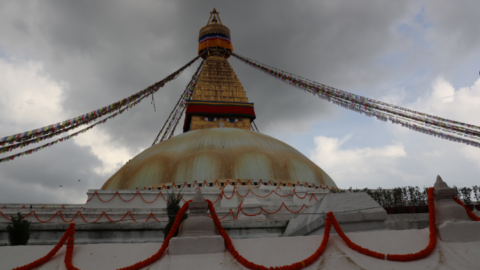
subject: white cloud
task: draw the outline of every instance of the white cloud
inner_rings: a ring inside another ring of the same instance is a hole
[[[480,114],[480,79],[477,79],[471,87],[463,87],[457,90],[446,80],[439,76],[432,84],[432,88],[430,92],[428,92],[424,98],[420,98],[412,104],[408,104],[407,106],[420,111],[446,118],[480,126],[480,122],[478,117]],[[464,157],[476,164],[476,168],[480,170],[480,149],[461,144],[458,143],[459,147],[455,148],[456,154]],[[454,153],[450,153],[450,158]],[[443,99],[442,96],[448,97]]]
[[[431,93],[430,101],[432,102],[443,103],[450,103],[454,101],[454,98],[455,90],[451,84],[442,77],[437,77],[434,81],[432,85],[433,86],[433,90]]]
[[[253,10],[241,4],[225,4],[220,9],[228,26],[236,33],[236,48],[244,55],[323,83],[374,98],[379,95],[398,94],[385,101],[409,108],[478,125],[480,105],[478,91],[471,88],[454,91],[454,97],[445,98],[453,89],[447,80],[467,69],[476,66],[480,37],[477,33],[478,18],[474,4],[459,5],[452,1],[424,3],[404,2],[380,5],[373,0],[371,5],[359,4],[353,9],[351,3],[334,5],[316,3],[311,8],[265,4]],[[190,60],[187,52],[194,53],[198,22],[203,22],[210,11],[204,3],[187,6],[143,5],[123,5],[116,2],[93,5],[76,2],[60,5],[45,0],[43,9],[16,3],[2,6],[0,10],[0,55],[19,55],[42,62],[22,61],[0,63],[0,135],[7,135],[59,121],[113,102],[147,86]],[[349,148],[338,139],[330,143],[332,156],[323,156],[318,162],[340,185],[353,186],[389,187],[405,184],[433,184],[436,174],[447,175],[460,187],[469,179],[477,179],[480,164],[479,149],[449,142],[390,124],[362,118],[354,139],[370,138],[361,142],[362,148]],[[130,157],[123,147],[128,147],[132,153],[155,136],[179,95],[175,89],[183,90],[197,63],[178,79],[172,82],[156,96],[157,112],[136,110],[123,115],[121,123],[110,122],[43,152],[2,165],[1,171],[11,170],[14,181],[32,178],[21,173],[28,170],[34,173],[52,171],[44,179],[68,177],[82,173],[82,185],[89,174],[100,183],[104,175],[113,171]],[[279,134],[290,132],[296,144],[306,144],[304,132],[313,125],[333,140],[344,137],[346,127],[357,125],[358,115],[339,124],[337,119],[354,112],[338,113],[334,106],[267,77],[231,57],[230,62],[243,85],[251,102],[255,102],[258,128],[263,132]],[[394,154],[388,146],[403,147],[408,156],[383,155],[382,150]],[[283,16],[292,10],[300,12],[307,22]],[[260,49],[243,37],[245,33],[265,43]],[[437,74],[446,74],[428,93],[423,94]],[[72,160],[67,170],[60,172],[55,162]],[[355,166],[356,170],[340,167],[343,157]],[[268,36],[258,24],[270,21]],[[412,92],[416,98],[420,92],[423,97],[411,104]],[[39,157],[37,169],[32,169],[34,156]],[[265,20],[265,10],[277,9]],[[64,96],[66,86],[61,81],[67,81],[70,91]],[[464,76],[459,76],[454,84],[463,83]],[[286,31],[295,34],[286,38],[281,34]],[[170,40],[176,44],[176,50],[170,50]],[[157,27],[170,23],[179,27]],[[16,198],[27,196],[18,191]],[[246,23],[244,14],[252,18]],[[386,59],[381,65],[378,59]]]
[[[343,144],[351,138],[351,134],[342,139],[320,136],[314,137],[315,147],[315,151],[312,152],[310,158],[318,165],[329,174],[339,187],[344,188],[349,188],[344,185],[351,185],[355,183],[360,186],[353,186],[360,188],[367,186],[378,185],[379,180],[392,178],[392,175],[396,173],[396,164],[402,157],[406,157],[407,154],[402,144],[396,144],[373,148],[368,147],[362,148],[346,149],[342,148]]]
[[[367,148],[345,148],[346,143],[352,136],[347,136],[342,139],[334,136],[329,137],[319,136],[315,137],[315,150],[310,154],[311,159],[329,174],[339,187],[346,188],[351,186],[360,188],[367,187],[373,188],[380,187],[386,188],[404,186],[433,186],[436,176],[441,175],[448,185],[465,186],[479,185],[478,176],[480,169],[480,149],[463,144],[440,139],[436,137],[416,132],[395,124],[365,121],[365,128],[379,137],[377,141],[371,141]],[[395,95],[387,96],[380,99],[390,103],[429,114],[480,126],[480,79],[476,80],[471,86],[455,89],[449,81],[442,77],[437,77],[431,81],[430,87],[422,95],[412,102],[408,102],[407,96],[403,90],[397,91]]]
[[[62,181],[63,187],[56,186],[54,187],[42,185],[44,184],[37,182],[31,183],[24,183],[17,181],[14,179],[2,179],[0,183],[2,187],[0,199],[0,203],[20,203],[24,204],[39,203],[60,203],[64,204],[69,203],[85,203],[87,198],[83,190],[79,189],[78,187],[74,187],[69,183],[65,184]],[[20,193],[27,193],[28,190],[28,196],[23,197],[19,202],[18,198]]]
[[[457,90],[444,78],[440,76],[432,80],[431,88],[413,102],[409,103],[405,102],[404,98],[399,98],[399,96],[387,97],[384,99],[398,99],[398,102],[392,104],[398,105],[421,112],[469,124],[480,126],[478,115],[480,115],[480,79],[477,79],[472,86],[466,87],[462,87]],[[397,134],[402,134],[402,141],[411,139],[411,134],[416,133],[397,125],[389,125],[390,132]],[[432,149],[428,150],[425,148],[424,156],[445,156],[446,152],[440,155],[441,149]],[[456,144],[460,147],[455,147],[455,149],[471,148],[473,147],[462,144]],[[433,137],[428,137],[435,142],[443,140]],[[473,148],[475,153],[479,149]],[[470,154],[471,150],[465,150],[466,151]],[[475,156],[471,154],[468,156]]]
[[[127,161],[132,157],[127,148],[117,143],[111,139],[108,135],[98,130],[93,129],[81,135],[74,138],[75,143],[81,146],[90,146],[93,153],[95,155],[103,162],[103,166],[100,166],[95,169],[95,172],[103,176],[110,176],[114,173]]]
[[[5,136],[37,128],[62,121],[72,116],[67,116],[62,107],[63,96],[68,87],[66,83],[56,81],[51,78],[43,67],[42,63],[33,61],[12,60],[8,61],[0,58],[0,95],[3,97],[0,100],[0,118],[2,119],[0,128],[1,136]],[[113,143],[111,137],[97,128],[87,131],[74,138],[74,141],[77,145],[90,147],[90,151],[103,162],[96,169],[94,173],[104,176],[111,174],[132,156],[125,147]],[[61,143],[53,147],[62,147]],[[40,151],[34,155],[41,155]],[[32,145],[35,147],[40,145]]]
[[[0,116],[4,125],[1,130],[3,136],[8,133],[21,132],[25,128],[32,129],[40,127],[56,121],[58,122],[62,115],[61,103],[62,101],[62,88],[67,88],[66,84],[57,82],[51,79],[45,72],[41,63],[32,61],[12,61],[10,62],[0,58],[0,94],[2,97],[0,100]]]
[[[480,125],[480,122],[478,116],[480,113],[480,79],[477,79],[473,85],[469,87],[463,87],[457,90],[447,81],[442,77],[438,77],[433,81],[431,91],[427,92],[424,97],[418,98],[414,103],[404,105],[407,107],[423,112],[454,120],[465,122],[471,124]]]

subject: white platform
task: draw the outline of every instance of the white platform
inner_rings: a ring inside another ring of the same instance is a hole
[[[187,237],[176,237],[171,239],[169,249],[169,254],[172,255],[202,254],[219,253],[225,252],[225,243],[223,237],[219,235],[209,236]]]
[[[324,254],[312,265],[305,270],[328,269],[393,269],[397,270],[426,269],[478,269],[480,262],[480,242],[456,243],[437,242],[437,246],[431,255],[424,259],[411,262],[396,262],[381,260],[369,257],[352,250],[336,235],[332,235]],[[267,266],[278,266],[291,264],[303,260],[312,254],[318,247],[322,240],[322,236],[291,237],[231,240],[235,247],[242,256],[255,263]],[[76,245],[73,254],[73,264],[80,269],[116,269],[130,265],[145,259],[155,253],[160,247],[162,243],[145,243],[141,244],[110,244]],[[348,237],[357,244],[375,251],[393,254],[404,254],[417,252],[423,249],[428,245],[429,233],[428,228],[423,230],[385,231],[375,231],[356,233],[347,233]],[[153,270],[168,269],[172,270],[183,269],[247,269],[242,266],[227,251],[223,253],[188,255],[165,255],[158,261],[145,269]],[[11,269],[31,262],[48,253],[54,246],[19,246],[17,247],[0,247],[0,269]],[[65,247],[63,247],[52,260],[38,269],[47,270],[54,269],[65,270],[64,262]]]
[[[336,219],[342,227],[345,232],[352,231],[377,230],[386,228],[385,221],[387,218],[387,214],[383,207],[382,207],[367,194],[362,192],[357,193],[334,193],[326,195],[320,200],[312,205],[295,218],[291,219],[284,233],[284,236],[296,236],[314,234],[323,234],[323,230],[325,223],[326,214],[331,211],[335,214]]]
[[[480,242],[480,222],[476,221],[460,221],[454,222],[450,221],[446,221],[446,222],[438,226],[437,227],[439,236],[442,241],[447,242]]]

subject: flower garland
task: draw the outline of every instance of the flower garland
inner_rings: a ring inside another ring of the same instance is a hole
[[[387,256],[387,260],[396,261],[409,261],[421,259],[427,257],[434,249],[436,245],[437,239],[437,233],[435,224],[436,222],[435,210],[434,199],[434,193],[433,195],[434,188],[429,188],[427,191],[428,196],[429,216],[429,232],[430,230],[429,238],[429,244],[425,249],[413,254],[398,255],[394,254],[395,255],[389,254]]]
[[[356,251],[365,255],[380,259],[384,259],[385,258],[385,254],[372,251],[368,249],[362,247],[354,243],[346,236],[336,220],[334,215],[333,212],[329,212],[328,214],[327,212],[327,218],[329,217],[330,218],[333,225],[333,226],[338,234],[347,245],[347,246]]]
[[[58,214],[64,223],[69,223],[79,217],[86,223],[97,223],[103,216],[111,222],[120,222],[129,217],[134,222],[139,222],[134,217],[130,210],[126,212],[123,217],[117,220],[112,220],[104,210],[98,218],[93,221],[86,220],[81,211],[77,211],[73,218],[66,220],[63,215],[61,211],[58,211],[52,216],[47,220],[41,220],[37,215],[36,211],[32,211],[27,214],[23,217],[25,218],[33,214],[34,217],[41,223],[47,223],[53,220]],[[297,213],[301,212],[304,208],[308,208],[307,204],[303,204],[297,211],[293,211],[287,207],[285,203],[282,203],[280,207],[274,212],[269,212],[262,207],[257,214],[249,214],[245,213],[241,207],[241,203],[239,206],[236,213],[231,209],[225,216],[219,219],[223,219],[232,214],[233,219],[237,219],[240,212],[241,212],[247,216],[256,216],[264,213],[272,215],[277,213],[283,208],[284,208],[291,213]],[[160,222],[152,212],[149,216],[144,222],[148,222],[151,217],[158,222]],[[4,213],[0,211],[0,215],[7,220],[12,221]],[[218,201],[220,197],[218,197],[214,204]]]
[[[480,221],[480,217],[476,216],[472,211],[465,206],[461,200],[460,200],[455,196],[453,196],[453,200],[460,205],[466,210],[466,212],[470,219],[474,220],[475,221]]]
[[[106,114],[111,113],[120,108],[126,106],[140,98],[151,95],[156,92],[168,82],[174,79],[187,68],[203,55],[199,55],[181,68],[168,76],[164,79],[124,99],[104,107],[82,115],[59,123],[28,131],[4,137],[0,139],[0,144],[2,147],[6,143],[15,141],[20,142],[27,138],[35,137],[39,134],[53,133],[54,132],[74,124],[83,123],[87,121],[93,120]]]
[[[67,240],[67,248],[64,261],[67,270],[80,270],[74,266],[73,267],[72,261],[74,245],[74,241],[75,227],[73,223],[70,234]]]
[[[180,224],[184,214],[188,209],[189,203],[192,201],[187,201],[178,212],[173,225],[169,233],[162,244],[162,245],[158,252],[153,255],[149,258],[143,261],[137,263],[133,265],[123,268],[117,269],[120,270],[138,270],[147,266],[155,262],[161,258],[166,250],[172,237],[173,237],[179,227]]]
[[[206,200],[208,203],[208,207],[211,215],[212,215],[214,222],[217,227],[219,234],[224,238],[226,246],[229,251],[236,260],[241,264],[246,267],[250,269],[255,269],[265,270],[274,269],[273,267],[267,268],[267,267],[250,262],[238,253],[233,245],[231,240],[227,233],[223,228],[214,208],[213,204],[210,200]],[[310,265],[318,259],[324,251],[326,247],[329,240],[329,236],[331,228],[331,218],[327,217],[325,225],[324,236],[321,244],[319,248],[309,257],[302,261],[294,263],[290,265],[275,267],[275,269],[284,270],[294,270],[301,269]]]
[[[411,254],[404,254],[400,255],[396,254],[385,254],[376,252],[362,247],[354,243],[345,235],[334,216],[333,212],[327,213],[323,240],[322,243],[315,253],[303,261],[292,264],[287,266],[275,267],[275,269],[282,269],[294,270],[301,269],[311,264],[318,259],[325,249],[329,239],[329,235],[332,224],[338,234],[347,245],[347,246],[356,251],[365,255],[380,259],[385,259],[393,261],[411,261],[421,259],[427,257],[435,248],[437,239],[436,236],[436,229],[435,225],[436,221],[433,188],[429,188],[427,192],[428,196],[429,212],[429,222],[430,238],[428,246],[423,250],[419,252]],[[230,238],[222,226],[220,220],[217,215],[212,202],[207,199],[210,213],[213,218],[219,233],[224,238],[227,248],[235,259],[244,266],[251,269],[260,269],[264,270],[273,269],[273,267],[268,268],[264,266],[252,263],[237,253]]]
[[[225,192],[223,188],[217,199],[217,202],[220,198],[224,198],[229,200],[233,198],[236,194],[241,197],[246,197],[250,192],[257,197],[262,198],[266,198],[274,194],[280,197],[288,197],[294,195],[300,199],[304,199],[308,196],[308,192],[311,192],[310,190],[306,191],[300,191],[307,193],[303,196],[301,196],[296,193],[296,187],[290,193],[286,195],[282,195],[273,190],[268,194],[264,196],[259,195],[250,190],[244,195],[240,194],[235,186],[229,197],[226,193],[230,193],[229,191]],[[106,200],[101,198],[97,191],[95,191],[90,198],[87,199],[87,202],[91,201],[95,196],[102,202],[106,203],[112,201],[117,195],[123,202],[131,202],[138,194],[145,203],[152,203],[156,201],[160,196],[166,201],[168,200],[163,196],[162,191],[159,191],[157,195],[153,200],[149,201],[144,199],[141,192],[137,191],[133,197],[129,199],[125,199],[120,195],[118,191],[114,193],[114,194],[110,199]],[[322,186],[318,187],[314,186],[316,187],[311,187],[315,190],[322,189],[334,190],[339,189],[334,187],[328,188],[328,186],[322,188]],[[311,195],[310,201],[313,196],[317,202],[318,200],[312,192]],[[162,188],[162,190],[167,190],[165,184]],[[183,186],[187,186],[187,182],[185,182]],[[208,184],[205,182],[204,184],[207,188]],[[217,182],[212,185],[219,185]],[[176,186],[173,182],[172,187]],[[280,189],[280,185],[276,189]],[[258,186],[253,188],[260,188]],[[196,184],[194,183],[192,187]]]
[[[268,268],[249,261],[238,253],[232,243],[232,241],[223,227],[220,220],[217,215],[213,203],[209,200],[205,200],[208,204],[208,208],[219,233],[224,238],[226,247],[235,259],[241,264],[249,269],[260,270],[278,269],[279,270],[298,270],[306,267],[314,263],[324,252],[328,243],[332,224],[338,234],[347,245],[347,246],[356,251],[365,255],[380,259],[385,259],[393,261],[409,261],[421,259],[427,257],[434,249],[436,245],[436,230],[435,223],[436,221],[433,188],[429,188],[427,192],[428,196],[430,240],[428,246],[423,250],[417,253],[400,255],[396,254],[385,254],[372,251],[355,244],[345,235],[334,216],[333,212],[327,213],[325,223],[324,236],[318,249],[310,256],[302,261],[289,265]],[[74,245],[75,224],[71,223],[59,242],[47,255],[29,264],[13,269],[16,270],[29,270],[38,267],[51,259],[63,245],[67,240],[67,251],[65,257],[65,265],[68,270],[80,270],[72,265],[72,260]],[[147,266],[157,261],[162,257],[169,245],[171,239],[179,228],[182,219],[191,201],[187,201],[178,212],[171,230],[170,231],[158,252],[147,259],[127,267],[118,269],[119,270],[138,270]],[[463,205],[456,197],[453,198],[456,202]]]
[[[56,245],[48,254],[41,258],[29,264],[19,267],[12,269],[15,270],[30,270],[38,267],[42,265],[51,259],[58,251],[63,245],[67,239],[68,238],[75,233],[74,229],[75,225],[74,223],[71,223],[60,240]]]

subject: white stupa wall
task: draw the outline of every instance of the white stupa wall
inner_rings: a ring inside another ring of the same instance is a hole
[[[87,199],[85,204],[67,205],[37,205],[32,205],[10,204],[0,205],[0,222],[10,222],[9,218],[19,212],[28,220],[33,223],[64,224],[72,222],[78,223],[129,222],[150,222],[167,221],[166,208],[166,201],[171,190],[94,190],[87,191]],[[325,189],[264,186],[256,187],[232,186],[228,185],[224,187],[188,187],[181,189],[182,198],[181,205],[186,201],[191,200],[196,190],[200,188],[205,198],[213,202],[219,217],[224,217],[221,221],[235,221],[238,215],[242,214],[239,208],[247,197],[252,197],[259,201],[264,216],[270,220],[288,220],[294,217],[325,196],[330,191]],[[302,189],[297,193],[295,189]],[[172,192],[179,193],[178,189]]]
[[[437,242],[437,246],[429,256],[420,260],[408,262],[401,262],[382,260],[366,256],[349,248],[338,235],[332,234],[323,255],[305,270],[324,269],[393,269],[397,270],[426,269],[478,269],[480,262],[480,242],[458,243]],[[287,265],[304,260],[316,250],[322,241],[323,235],[254,239],[233,239],[232,242],[239,254],[251,262],[269,267]],[[116,269],[125,267],[146,259],[159,250],[161,243],[110,244],[80,245],[75,241],[72,264],[80,269]],[[405,254],[417,252],[428,246],[429,232],[428,228],[421,230],[387,231],[378,231],[351,233],[346,235],[355,243],[365,248],[379,252],[391,254]],[[171,255],[167,253],[160,260],[145,268],[153,270],[168,269],[247,269],[235,260],[227,250],[226,252],[207,254]],[[16,247],[0,246],[0,269],[12,269],[33,262],[48,253],[55,245],[46,246],[20,246]],[[39,270],[66,269],[64,264],[65,246],[50,261],[38,268]]]
[[[196,190],[200,189],[205,198],[215,203],[216,208],[230,207],[235,208],[243,201],[248,193],[256,197],[261,202],[262,206],[280,206],[283,202],[287,205],[311,205],[330,192],[326,189],[314,189],[302,188],[302,191],[297,192],[297,188],[282,187],[282,189],[275,187],[268,187],[264,186],[257,188],[227,186],[225,191],[216,187],[205,187],[185,188],[180,191],[183,199],[181,205],[192,198]],[[86,203],[85,208],[118,208],[122,209],[143,208],[166,208],[166,199],[171,190],[88,190],[87,194],[88,198]],[[227,200],[232,200],[232,203],[226,204]],[[172,192],[179,193],[178,189]],[[224,203],[219,203],[224,200]]]

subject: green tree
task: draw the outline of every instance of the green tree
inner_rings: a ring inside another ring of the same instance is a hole
[[[12,216],[11,219],[12,217],[11,225],[10,223],[7,227],[7,231],[9,239],[10,245],[14,246],[19,245],[25,245],[27,244],[31,234],[30,228],[31,224],[31,222],[23,219],[24,217],[18,212],[16,217]]]
[[[476,200],[477,204],[479,204],[480,202],[479,195],[478,190],[479,192],[479,187],[475,185],[475,186],[472,187],[473,193],[474,193],[474,197]]]
[[[168,193],[167,198],[167,213],[169,221],[163,231],[164,233],[164,240],[169,233],[174,223],[176,217],[181,207],[180,208],[180,203],[182,199],[182,195],[180,193],[176,194],[173,191],[172,193]],[[185,220],[188,216],[187,214],[183,214],[182,221]],[[174,236],[178,236],[178,229],[177,231]]]
[[[389,190],[382,190],[381,193],[382,191],[384,205],[382,206],[387,207],[394,207],[393,193]]]
[[[463,200],[464,204],[469,205],[471,204],[471,197],[472,189],[470,188],[465,187],[460,189],[460,193]]]

